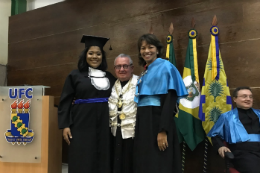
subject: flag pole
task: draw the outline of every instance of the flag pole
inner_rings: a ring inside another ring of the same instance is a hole
[[[207,173],[207,160],[208,146],[208,142],[209,144],[208,138],[205,138],[205,142],[204,155],[203,169],[203,173]]]
[[[186,152],[186,143],[187,142],[183,141],[183,145],[182,154],[182,173],[184,173],[185,167],[185,160],[186,156],[185,158]]]
[[[150,26],[149,34],[153,34],[153,30],[152,23],[151,24],[151,28]]]
[[[169,34],[168,34],[166,42],[167,42],[166,54],[166,58],[176,67],[176,62],[174,49],[173,42],[173,36],[172,36],[174,29],[172,21],[170,25],[168,32],[169,30]]]
[[[203,169],[203,173],[206,173],[207,171],[207,161],[208,151],[208,147],[209,141],[207,137],[205,140],[204,156]],[[216,26],[217,24],[217,18],[215,14],[212,21],[212,26]]]

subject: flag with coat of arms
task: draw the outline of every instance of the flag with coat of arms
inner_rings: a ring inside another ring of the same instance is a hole
[[[199,118],[203,121],[202,123],[204,130],[207,134],[211,129],[218,119],[220,115],[232,109],[232,99],[230,95],[230,92],[225,71],[224,66],[220,52],[218,40],[219,28],[213,25],[210,30],[211,34],[211,40],[209,48],[208,57],[205,69],[200,101]],[[210,142],[212,140],[209,138]]]
[[[194,150],[198,144],[204,140],[205,134],[202,127],[202,123],[198,116],[199,111],[200,97],[200,89],[198,69],[197,51],[197,47],[196,42],[197,32],[195,29],[191,29],[188,34],[189,36],[189,41],[187,49],[185,62],[183,74],[183,80],[186,88],[189,94],[186,98],[180,99],[179,104],[179,112],[176,116],[175,121],[178,129],[182,138],[187,144],[191,150]]]

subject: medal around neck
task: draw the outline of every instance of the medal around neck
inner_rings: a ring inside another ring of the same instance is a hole
[[[121,113],[119,117],[122,121],[123,120],[127,117],[126,116],[123,112],[122,115]]]
[[[131,78],[123,89],[122,88],[119,80],[116,81],[115,86],[115,90],[117,94],[118,98],[118,102],[117,104],[118,108],[121,108],[123,104],[123,101],[121,97],[120,99],[120,95],[123,96],[129,89],[131,85],[132,80],[132,76]]]
[[[118,108],[121,108],[123,104],[121,98],[119,98],[119,100],[117,104]]]

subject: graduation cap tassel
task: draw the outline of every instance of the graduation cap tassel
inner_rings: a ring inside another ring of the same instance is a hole
[[[110,45],[109,49],[110,51],[113,50],[111,44],[111,40],[109,40]]]

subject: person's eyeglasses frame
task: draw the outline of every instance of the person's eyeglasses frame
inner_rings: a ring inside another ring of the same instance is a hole
[[[240,97],[244,99],[249,98],[249,99],[253,99],[253,96],[251,95],[240,95],[242,96],[238,96],[236,97]]]
[[[123,67],[124,71],[125,70],[132,66],[132,64],[126,65],[128,64],[123,64],[125,65],[116,65],[115,64],[114,69],[119,70]]]

